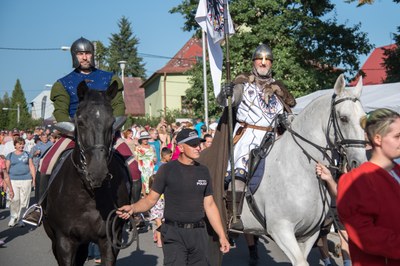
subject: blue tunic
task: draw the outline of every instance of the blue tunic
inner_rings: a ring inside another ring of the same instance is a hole
[[[69,116],[72,117],[75,115],[79,101],[77,93],[77,87],[81,81],[85,81],[87,85],[90,89],[100,90],[101,91],[105,91],[109,87],[113,74],[114,73],[96,69],[94,68],[91,73],[87,74],[80,73],[80,71],[76,69],[69,74],[62,78],[58,80],[61,83],[68,93],[70,97]]]

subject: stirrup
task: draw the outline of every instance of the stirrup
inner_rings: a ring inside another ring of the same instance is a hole
[[[41,205],[35,204],[31,206],[30,206],[23,215],[22,221],[27,224],[29,224],[37,227],[41,225],[43,217],[43,210]]]

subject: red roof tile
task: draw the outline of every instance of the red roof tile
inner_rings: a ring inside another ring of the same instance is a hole
[[[365,74],[363,78],[363,85],[369,85],[382,84],[386,77],[386,72],[385,68],[383,64],[384,62],[383,57],[384,59],[384,49],[393,49],[398,46],[394,44],[389,45],[376,48],[367,59],[363,65],[361,69]],[[359,75],[350,83],[350,86],[354,86],[358,83]]]
[[[186,71],[191,69],[196,63],[198,58],[202,57],[202,45],[201,40],[195,38],[191,38],[174,56],[164,67],[155,72],[160,73],[182,73]]]

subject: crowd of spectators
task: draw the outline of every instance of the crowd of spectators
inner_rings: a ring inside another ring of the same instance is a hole
[[[159,123],[155,128],[148,125],[142,125],[134,124],[130,127],[123,129],[120,134],[121,138],[129,147],[138,163],[143,185],[142,196],[144,198],[150,189],[149,178],[153,177],[160,165],[171,160],[175,160],[179,157],[180,151],[175,139],[178,132],[185,128],[189,128],[196,129],[200,137],[206,140],[201,146],[202,150],[210,147],[217,124],[214,122],[210,124],[209,128],[199,119],[192,121],[177,122],[169,124],[165,119],[161,118]],[[60,132],[51,128],[37,127],[33,130],[20,130],[16,128],[9,130],[1,130],[0,137],[0,166],[4,165],[0,171],[2,174],[5,169],[7,155],[15,151],[16,147],[15,140],[19,139],[19,146],[23,146],[22,150],[26,153],[29,159],[28,162],[32,162],[36,173],[41,159],[45,153],[61,136]],[[149,216],[150,220],[154,221],[154,226],[159,227],[162,221],[163,205],[161,201]],[[7,182],[3,182],[3,178],[0,176],[0,183],[3,191],[8,191],[8,206],[14,200],[10,198],[11,184],[7,186]],[[24,226],[20,221],[20,213],[16,217],[12,217],[9,223],[10,227],[19,226]],[[154,238],[156,244],[160,247],[162,246],[159,235],[155,233]],[[18,212],[23,212],[26,207],[25,201]],[[29,200],[30,190],[26,193]],[[31,185],[34,189],[34,181]],[[11,175],[10,179],[12,182],[13,178]]]

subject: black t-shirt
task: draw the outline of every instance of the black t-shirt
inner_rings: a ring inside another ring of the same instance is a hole
[[[164,194],[165,200],[164,218],[167,220],[188,223],[197,222],[205,217],[204,206],[204,197],[212,195],[212,187],[208,168],[196,162],[194,165],[187,165],[180,163],[177,159],[161,166],[160,167],[156,174],[152,189],[159,194]]]

